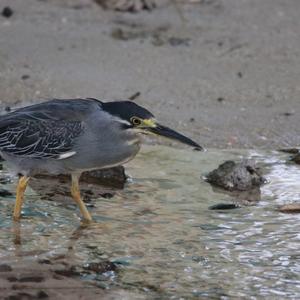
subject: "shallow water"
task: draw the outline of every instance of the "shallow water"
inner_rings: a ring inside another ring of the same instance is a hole
[[[34,189],[28,189],[20,228],[16,229],[10,220],[15,197],[3,197],[0,202],[0,258],[2,262],[14,265],[21,261],[30,264],[41,259],[52,259],[63,254],[73,263],[82,265],[102,259],[108,259],[120,265],[119,271],[109,271],[104,274],[84,275],[79,279],[109,290],[119,288],[132,291],[136,298],[179,299],[203,298],[212,299],[246,298],[257,299],[300,299],[300,214],[283,214],[276,210],[278,205],[286,204],[300,199],[300,166],[285,163],[289,155],[276,152],[248,151],[229,151],[211,150],[205,153],[161,147],[146,146],[134,161],[130,162],[126,169],[131,178],[125,189],[120,191],[111,199],[97,199],[92,203],[96,206],[90,209],[96,223],[88,227],[79,227],[78,211],[71,205],[67,206],[51,201],[40,200]],[[229,195],[214,191],[210,185],[204,181],[203,175],[215,168],[222,162],[229,159],[237,160],[243,157],[252,157],[267,164],[269,172],[266,177],[270,182],[262,187],[261,199],[256,206],[245,206],[232,210],[209,210],[209,206],[220,203],[229,203],[236,201]],[[10,183],[4,184],[4,188],[13,190],[15,186],[15,178]]]

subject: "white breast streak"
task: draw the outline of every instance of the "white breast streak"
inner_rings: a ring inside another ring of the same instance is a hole
[[[65,159],[75,155],[77,153],[74,151],[69,151],[71,152],[67,152],[59,155],[58,160]]]

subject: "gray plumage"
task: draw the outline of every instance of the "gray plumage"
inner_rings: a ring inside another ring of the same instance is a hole
[[[202,150],[202,147],[190,139],[175,131],[156,122],[153,115],[146,109],[130,101],[102,102],[96,99],[79,99],[61,100],[56,99],[46,102],[25,107],[0,117],[0,152],[3,158],[9,162],[14,168],[16,173],[20,175],[17,187],[13,217],[16,222],[20,219],[25,190],[31,175],[38,173],[71,173],[71,194],[79,208],[85,221],[90,222],[92,218],[80,196],[79,181],[80,175],[83,171],[105,168],[123,164],[135,156],[140,148],[140,133],[146,134],[150,133],[167,137]]]
[[[13,167],[16,173],[29,176],[39,173],[80,173],[87,170],[103,168],[118,165],[131,159],[139,151],[139,139],[132,130],[124,130],[123,127],[126,122],[117,116],[113,116],[102,109],[102,102],[95,99],[54,100],[19,109],[0,118],[0,153]]]

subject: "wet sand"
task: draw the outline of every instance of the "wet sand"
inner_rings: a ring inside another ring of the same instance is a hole
[[[47,98],[95,97],[101,99],[125,99],[138,92],[142,93],[135,101],[152,110],[159,120],[191,136],[206,147],[229,148],[260,148],[271,149],[300,145],[299,125],[300,95],[299,81],[300,71],[299,65],[300,43],[299,37],[300,21],[298,15],[300,4],[299,0],[230,0],[226,1],[218,0],[202,1],[196,4],[181,4],[180,8],[183,18],[178,13],[174,5],[165,3],[156,10],[135,14],[104,11],[91,0],[26,0],[2,0],[1,7],[8,5],[15,11],[10,18],[0,17],[0,95],[2,109],[7,105],[21,105]]]
[[[24,215],[19,223],[14,223],[10,220],[15,197],[0,198],[0,299],[58,299],[191,299],[250,299],[299,299],[299,269],[298,240],[300,221],[299,214],[286,214],[278,211],[278,207],[300,198],[299,183],[299,166],[285,164],[289,154],[274,151],[222,150],[213,150],[203,153],[159,146],[145,146],[136,159],[127,165],[127,171],[133,178],[124,190],[118,190],[113,198],[93,196],[87,204],[95,222],[89,226],[80,227],[79,212],[68,196],[62,198],[62,188],[66,185],[59,182],[58,196],[44,198],[43,185],[32,183],[27,191],[23,211]],[[237,160],[242,156],[254,158],[268,170],[266,178],[270,183],[262,186],[258,194],[231,194],[212,187],[201,177],[226,159]],[[9,182],[2,187],[12,192],[16,183]],[[4,163],[1,179],[8,174]],[[82,185],[83,191],[89,187]],[[224,207],[231,204],[231,209]]]
[[[15,11],[10,18],[0,17],[0,108],[3,113],[6,106],[19,106],[50,98],[92,97],[102,99],[125,99],[139,91],[140,95],[135,101],[151,110],[161,122],[189,135],[206,148],[253,148],[274,149],[300,145],[299,125],[300,97],[299,77],[300,42],[299,38],[300,22],[299,14],[300,4],[299,0],[211,0],[196,4],[180,4],[183,19],[172,4],[164,4],[156,10],[134,14],[104,11],[96,4],[89,0],[1,0],[0,11],[7,4]],[[140,295],[121,290],[107,292],[84,283],[78,278],[54,277],[53,266],[37,264],[30,267],[16,262],[11,264],[13,270],[2,270],[0,274],[1,297],[17,297],[8,299],[66,299],[95,299],[96,295],[102,299],[142,299]],[[43,283],[35,282],[42,273]],[[73,292],[76,286],[76,292],[70,296],[70,288]],[[33,279],[25,281],[21,278]]]

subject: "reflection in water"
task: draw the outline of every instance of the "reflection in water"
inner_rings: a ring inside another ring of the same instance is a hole
[[[21,238],[21,227],[20,222],[12,222],[12,229],[14,237],[13,242],[16,247],[16,252],[18,251],[19,253],[19,247],[21,244],[22,243]],[[17,252],[16,255],[17,256],[18,256]]]
[[[264,298],[296,299],[300,296],[299,263],[299,241],[300,215],[287,215],[279,213],[275,208],[280,204],[300,199],[299,183],[300,171],[299,166],[285,164],[286,155],[277,153],[258,153],[243,151],[210,151],[204,153],[172,149],[165,147],[145,147],[144,151],[126,168],[133,180],[123,190],[117,192],[111,199],[91,197],[90,207],[96,223],[81,227],[76,207],[65,202],[41,200],[39,196],[33,189],[28,189],[23,212],[25,216],[20,223],[12,223],[11,212],[14,201],[14,197],[2,198],[0,204],[0,259],[14,266],[21,263],[30,265],[39,262],[49,263],[50,267],[69,266],[81,266],[84,270],[84,265],[109,260],[119,266],[118,271],[108,271],[104,273],[75,273],[78,280],[109,289],[117,287],[132,291],[139,300],[143,297],[168,299],[191,298],[202,298],[213,299],[225,297],[247,298],[251,297]],[[237,199],[234,195],[217,192],[200,178],[203,174],[217,167],[219,163],[229,159],[239,159],[241,155],[254,157],[258,160],[268,163],[270,173],[266,175],[270,183],[262,187],[261,194],[244,195]],[[261,200],[254,206],[243,206],[237,210],[214,211],[207,209],[212,205],[226,202],[230,203],[247,199]],[[5,187],[14,190],[14,183],[8,183]]]
[[[226,191],[223,189],[216,187],[212,186],[212,190],[216,193],[226,194],[232,198],[232,202],[237,204],[240,205],[248,206],[255,205],[261,200],[261,189],[259,188],[255,188],[245,191]]]

